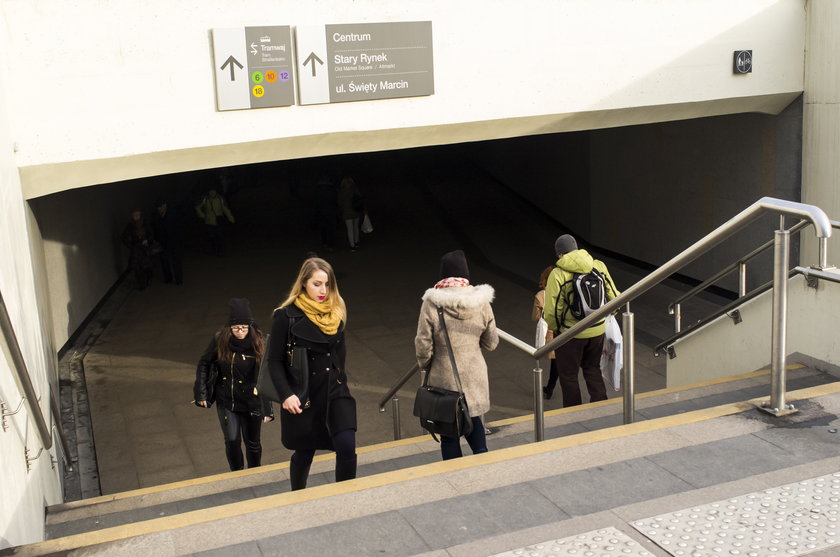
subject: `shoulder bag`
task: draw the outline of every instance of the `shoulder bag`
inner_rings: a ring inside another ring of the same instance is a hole
[[[281,397],[271,376],[268,361],[268,357],[271,339],[271,335],[269,333],[266,338],[264,353],[258,371],[257,380],[254,390],[254,394],[258,396],[262,399],[274,402],[282,403]]]
[[[443,309],[439,306],[437,309],[456,383],[458,390],[454,391],[428,385],[429,374],[427,371],[423,384],[417,390],[413,412],[415,416],[419,418],[420,425],[430,433],[435,440],[439,442],[437,435],[456,438],[470,434],[472,430],[472,422],[463,390],[443,314]]]
[[[293,392],[300,400],[302,409],[310,407],[309,387],[308,350],[304,347],[295,345],[291,330],[295,320],[290,315],[286,345],[286,367],[289,374],[290,386]],[[259,369],[255,392],[261,398],[280,403],[284,401],[278,391],[269,369],[268,361],[269,347],[272,338],[267,334],[265,352]]]

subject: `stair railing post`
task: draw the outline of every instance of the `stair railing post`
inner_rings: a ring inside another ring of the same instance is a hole
[[[394,431],[394,440],[400,440],[401,438],[400,408],[399,402],[399,398],[395,396],[392,400],[393,425]]]
[[[635,354],[634,315],[630,310],[629,302],[625,307],[625,311],[622,316],[623,334],[623,350],[622,354],[623,358],[622,377],[624,420],[624,424],[628,424],[633,423],[635,412],[635,399],[634,368]]]
[[[542,376],[542,370],[539,364],[539,360],[537,360],[533,372],[534,412],[534,441],[539,442],[544,440],[544,404],[542,388],[543,383]]]
[[[792,405],[786,404],[786,343],[787,321],[787,298],[790,234],[782,225],[781,230],[776,230],[774,234],[774,259],[772,313],[771,364],[771,394],[769,403],[763,403],[761,408],[765,411],[776,416],[786,415],[797,411]]]
[[[675,321],[675,332],[677,333],[681,332],[681,303],[675,303],[673,306],[673,313]]]
[[[745,296],[747,291],[746,268],[746,263],[742,261],[738,264],[739,278],[739,296],[741,297]]]
[[[819,267],[817,268],[824,270],[830,268],[828,261],[828,238],[818,238],[819,246],[819,251],[818,255],[819,261],[818,263]]]

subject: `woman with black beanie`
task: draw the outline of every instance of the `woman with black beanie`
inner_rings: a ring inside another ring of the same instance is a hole
[[[450,342],[472,423],[472,432],[464,437],[475,455],[487,451],[485,432],[481,417],[490,410],[488,370],[481,350],[495,350],[499,340],[491,303],[494,297],[494,290],[489,284],[471,285],[468,265],[463,250],[457,250],[442,255],[440,262],[440,280],[424,293],[415,340],[415,353],[419,368],[427,370],[430,385],[450,390],[459,390],[448,352]],[[460,439],[441,435],[440,446],[443,460],[462,457]],[[438,308],[441,309],[447,333],[442,328]]]
[[[260,465],[262,449],[260,439],[261,423],[273,420],[271,403],[263,400],[253,394],[260,362],[264,356],[265,339],[254,321],[248,299],[234,298],[229,301],[230,313],[227,325],[217,331],[199,360],[194,388],[195,404],[208,409],[215,401],[225,443],[226,454],[231,471],[242,470],[244,465],[241,443],[244,437],[246,458],[249,469]]]

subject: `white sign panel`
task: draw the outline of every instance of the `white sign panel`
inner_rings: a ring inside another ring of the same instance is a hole
[[[297,26],[296,32],[297,71],[298,79],[299,104],[303,105],[329,103],[330,101],[328,55],[327,57],[326,34],[325,25],[313,25],[311,26]]]
[[[245,65],[247,59],[245,29],[241,28],[213,29],[213,42],[217,100],[217,110],[233,110],[250,108],[250,96],[248,88],[248,77]]]

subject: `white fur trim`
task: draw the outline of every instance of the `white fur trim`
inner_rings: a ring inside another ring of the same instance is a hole
[[[427,289],[422,298],[422,299],[435,305],[447,308],[477,308],[493,301],[495,292],[491,286],[486,284],[481,285],[460,287],[443,288],[437,289],[433,288]]]

